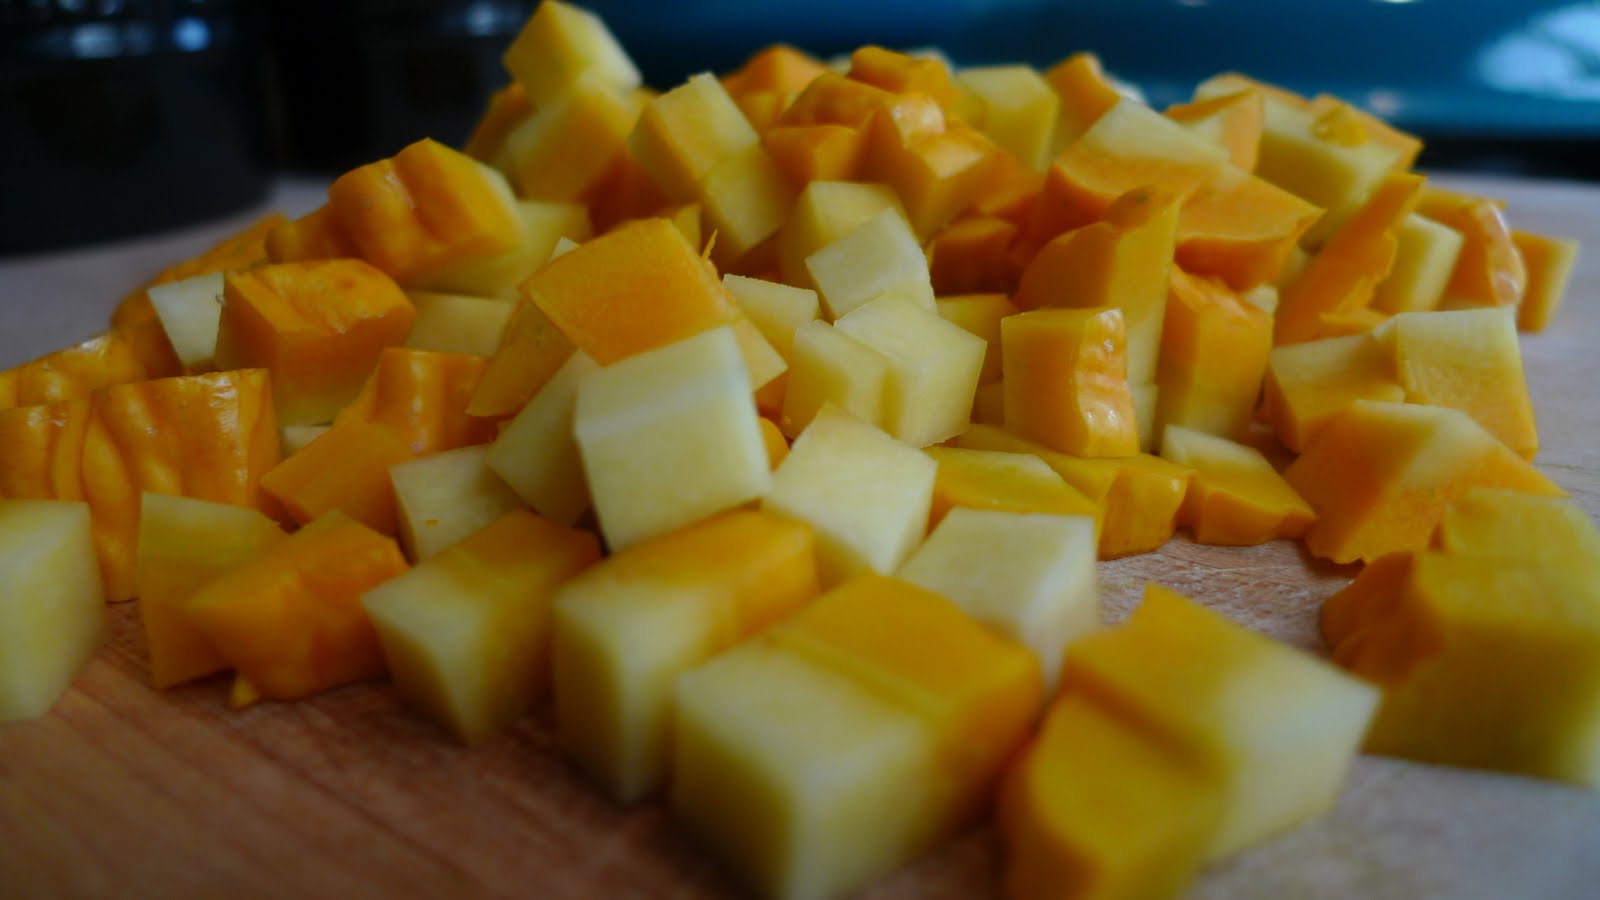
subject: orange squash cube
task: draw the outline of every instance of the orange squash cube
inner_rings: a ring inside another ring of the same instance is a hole
[[[466,408],[489,361],[483,357],[469,354],[437,352],[400,347],[384,348],[371,375],[356,398],[337,415],[335,424],[357,421],[380,423],[399,431],[412,453],[418,456],[491,441],[496,435],[495,420],[467,414]]]
[[[1429,186],[1423,190],[1417,206],[1418,212],[1461,233],[1464,240],[1445,292],[1442,308],[1466,308],[1480,306],[1515,306],[1521,302],[1527,281],[1527,270],[1503,213],[1502,204],[1490,199]]]
[[[1175,425],[1168,425],[1163,432],[1161,456],[1193,470],[1178,522],[1189,527],[1197,543],[1215,545],[1253,545],[1277,538],[1301,538],[1317,517],[1312,508],[1257,449],[1226,439]]]
[[[515,414],[548,382],[575,351],[574,344],[535,303],[523,300],[516,304],[506,324],[497,349],[483,370],[466,408],[468,415],[484,417],[501,417]]]
[[[44,404],[86,395],[107,386],[179,375],[182,368],[158,320],[152,318],[114,327],[105,333],[73,346],[61,349],[0,372],[0,409]]]
[[[416,457],[402,433],[384,424],[359,420],[341,422],[261,476],[261,489],[278,501],[296,522],[305,524],[335,509],[381,534],[394,535],[398,530],[395,499],[388,468]]]
[[[1165,313],[1157,385],[1156,431],[1172,423],[1232,439],[1240,435],[1252,418],[1272,347],[1272,316],[1245,302],[1224,284],[1173,267]]]
[[[958,220],[940,230],[928,243],[930,279],[937,297],[995,292],[1006,295],[1015,293],[1021,273],[1008,252],[1018,233],[1018,225],[1003,218],[984,216],[970,216]]]
[[[1323,210],[1285,190],[1245,170],[1230,168],[1196,189],[1184,202],[1178,223],[1176,261],[1191,272],[1218,277],[1239,291],[1278,281],[1301,236],[1318,220]]]
[[[1578,254],[1577,240],[1550,237],[1522,231],[1512,231],[1513,242],[1523,259],[1527,272],[1527,283],[1518,311],[1518,329],[1527,332],[1538,332],[1543,330],[1555,316],[1572,273]]]
[[[534,107],[521,84],[514,81],[492,93],[485,109],[463,147],[463,152],[480,161],[492,165],[499,156],[508,133],[532,114]]]
[[[407,297],[386,274],[358,259],[276,264],[232,273],[225,278],[225,296],[217,339],[216,358],[219,369],[262,367],[271,373],[279,418],[285,425],[327,423],[358,393],[385,347],[403,343],[416,313]]]
[[[812,125],[780,125],[769,128],[762,135],[762,145],[780,170],[797,189],[816,181],[851,181],[859,176],[865,159],[866,139],[862,128],[834,123],[821,123]]]
[[[1029,453],[934,446],[923,449],[937,464],[929,523],[930,530],[938,525],[954,507],[1085,517],[1094,521],[1097,538],[1103,511],[1102,507],[1063,480],[1043,459]]]
[[[1006,427],[1017,434],[1062,452],[1085,456],[1131,456],[1139,451],[1139,436],[1127,374],[1126,337],[1123,314],[1116,308],[1092,309],[1040,309],[1008,317],[1001,322]]]
[[[264,238],[264,248],[267,260],[276,263],[310,260],[334,259],[359,256],[360,252],[330,205],[324,205],[297,219],[278,224]]]
[[[218,576],[192,597],[187,608],[191,617],[221,655],[266,699],[298,699],[347,683],[379,677],[386,669],[377,634],[361,603],[361,596],[368,590],[407,571],[407,563],[393,539],[380,534],[335,511],[320,518],[246,562]]]

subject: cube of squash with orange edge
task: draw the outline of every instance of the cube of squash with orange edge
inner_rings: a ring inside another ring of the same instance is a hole
[[[1321,209],[1242,169],[1230,167],[1217,177],[1199,186],[1184,202],[1178,221],[1176,261],[1191,272],[1216,276],[1240,291],[1278,280],[1301,235],[1319,219]]]
[[[361,596],[370,589],[407,571],[407,564],[396,542],[337,512],[329,512],[248,561],[216,577],[190,599],[189,615],[224,659],[266,699],[299,699],[343,684],[380,677],[386,670],[377,634],[361,603]]]
[[[439,352],[402,347],[385,347],[360,393],[335,418],[335,424],[357,421],[380,423],[395,429],[416,456],[487,442],[497,436],[494,419],[468,415],[465,410],[488,363],[484,357],[468,354]]]
[[[782,114],[797,93],[772,90],[752,90],[737,94],[729,93],[751,126],[760,134],[764,134],[781,119]]]
[[[1113,898],[1179,896],[1190,882],[1204,857],[1208,834],[1221,815],[1221,793],[1200,767],[1143,734],[1081,694],[1063,696],[1050,707],[1041,730],[1009,770],[1000,795],[997,821],[1003,844],[1005,893],[1014,900],[1109,900]]]
[[[516,303],[506,323],[497,348],[484,369],[466,407],[467,415],[492,418],[513,415],[527,403],[574,353],[574,344],[537,305],[525,299]]]
[[[1234,93],[1173,105],[1163,110],[1163,114],[1225,149],[1233,166],[1245,172],[1253,170],[1256,163],[1263,124],[1263,99],[1260,89],[1247,88]]]
[[[1546,496],[1565,496],[1563,490],[1461,411],[1444,407],[1356,400],[1327,422],[1283,475],[1316,511],[1317,521],[1306,534],[1306,547],[1313,555],[1338,562],[1369,561],[1389,553],[1421,548],[1451,500],[1474,486],[1503,487]]]
[[[1122,312],[1127,345],[1127,378],[1132,385],[1155,382],[1180,209],[1180,197],[1163,189],[1139,187],[1121,196],[1105,210],[1100,221],[1059,235],[1039,250],[1023,271],[1014,302],[1022,308],[1065,307],[1075,308],[1116,307]]]
[[[835,322],[834,327],[873,348],[890,363],[885,385],[883,427],[889,434],[913,447],[924,447],[956,436],[968,427],[973,394],[978,383],[986,346],[984,340],[950,323],[917,302],[887,294],[855,308]]]
[[[816,57],[788,45],[774,44],[754,53],[736,71],[723,77],[722,82],[726,90],[734,96],[753,91],[773,91],[797,93],[805,88],[815,77],[831,70]]]
[[[200,255],[169,266],[137,290],[125,296],[112,313],[111,326],[116,327],[155,317],[147,292],[149,288],[202,275],[248,266],[267,259],[266,240],[269,234],[289,222],[282,212],[272,212],[256,220],[249,225],[219,242]]]
[[[733,321],[738,314],[712,267],[667,219],[653,218],[624,225],[584,244],[553,260],[522,285],[523,303],[535,305],[576,345],[604,367],[638,352],[675,342]],[[496,357],[517,351],[515,341],[510,339]]]
[[[1103,560],[1156,550],[1173,535],[1193,471],[1189,467],[1145,453],[1121,458],[1087,458],[1061,453],[1019,437],[993,424],[975,425],[956,439],[957,447],[1031,454],[1041,459],[1064,480],[1096,505],[1099,540],[1098,555]]]
[[[1052,158],[1080,136],[1123,99],[1113,82],[1107,77],[1097,56],[1092,53],[1080,52],[1067,57],[1044,72],[1043,77],[1060,98]]]
[[[1021,227],[1032,218],[1037,201],[1043,190],[1046,178],[1045,172],[1028,168],[1010,153],[1001,151],[991,154],[984,178],[964,215],[999,218]]]
[[[930,237],[969,206],[987,183],[989,163],[999,150],[981,133],[958,123],[949,124],[942,132],[906,139],[898,132],[898,125],[887,110],[876,114],[867,126],[869,146],[865,175],[873,180],[890,185],[900,197],[910,223],[921,239]]]
[[[1508,307],[1483,308],[1398,314],[1374,331],[1374,337],[1393,357],[1395,370],[1407,402],[1445,406],[1462,410],[1525,459],[1533,459],[1539,444],[1532,404],[1524,374],[1514,310]]]
[[[1141,603],[1122,626],[1082,638],[1069,648],[1063,668],[1060,697],[1080,697],[1138,735],[1191,764],[1221,801],[1204,834],[1203,856],[1209,859],[1227,855],[1331,810],[1380,699],[1378,689],[1308,654],[1277,643],[1167,589],[1150,584]]]
[[[1521,302],[1527,284],[1527,270],[1503,212],[1503,204],[1488,198],[1452,191],[1430,185],[1423,189],[1416,211],[1459,232],[1465,238],[1440,306],[1447,309],[1483,306],[1515,306]]]
[[[1371,307],[1387,314],[1426,311],[1438,308],[1464,243],[1464,236],[1454,229],[1414,212],[1396,228],[1397,250],[1390,273],[1376,286]]]
[[[141,498],[135,583],[140,619],[148,648],[152,686],[160,690],[223,670],[228,664],[192,621],[187,608],[190,598],[211,579],[250,559],[287,537],[279,525],[258,511],[246,507],[147,492]]]
[[[1135,100],[1123,99],[1098,118],[1092,126],[1064,149],[1051,166],[1028,230],[1034,246],[1040,246],[1055,235],[1095,222],[1117,198],[1136,188],[1154,187],[1182,197],[1216,177],[1229,165],[1225,151]]]
[[[1257,449],[1221,437],[1170,424],[1163,431],[1160,456],[1194,470],[1179,516],[1179,524],[1188,526],[1198,544],[1232,546],[1254,545],[1278,538],[1300,539],[1316,519],[1314,510]]]
[[[1383,685],[1385,695],[1366,741],[1368,751],[1435,763],[1496,770],[1562,780],[1589,787],[1600,785],[1600,770],[1595,751],[1600,742],[1600,593],[1594,554],[1600,542],[1581,511],[1575,516],[1513,516],[1493,539],[1499,552],[1486,556],[1426,550],[1381,558],[1324,607],[1324,629],[1334,643],[1335,659],[1357,675]],[[1534,549],[1551,537],[1568,546],[1583,545],[1586,553],[1557,562]],[[1532,526],[1532,532],[1511,529]]]
[[[258,486],[259,476],[279,461],[279,441],[267,374],[261,370],[234,371],[153,380],[105,388],[92,398],[0,411],[0,437],[5,437],[0,467],[0,496],[88,500],[93,517],[92,528],[108,601],[119,601],[132,597],[141,492],[150,491],[253,507],[275,515],[279,512]]]
[[[1263,387],[1263,411],[1281,445],[1298,454],[1333,416],[1357,399],[1399,402],[1405,400],[1405,390],[1400,384],[1392,355],[1370,333],[1328,338],[1277,347],[1270,352]]]
[[[942,318],[985,340],[987,348],[979,380],[980,384],[997,381],[1002,377],[1000,324],[1003,319],[1020,311],[1005,293],[979,293],[953,296],[941,296],[936,299],[936,310]]]
[[[1233,439],[1240,435],[1252,418],[1272,348],[1272,317],[1244,301],[1223,283],[1189,274],[1174,266],[1165,314],[1158,379],[1157,432],[1165,425],[1175,424]]]
[[[325,204],[299,218],[278,224],[264,238],[264,249],[267,260],[276,263],[310,260],[336,259],[360,256],[360,251],[330,205]]]
[[[930,281],[938,297],[996,292],[1006,295],[1015,293],[1021,273],[1008,252],[1019,228],[1012,222],[998,217],[970,216],[951,223],[934,235],[928,243]]]
[[[1515,229],[1512,233],[1513,242],[1522,257],[1527,273],[1526,287],[1518,311],[1518,330],[1535,333],[1542,331],[1554,317],[1559,308],[1578,256],[1579,246],[1577,240],[1545,236]]]
[[[484,112],[478,119],[463,148],[463,152],[479,161],[493,165],[500,155],[507,134],[534,113],[534,107],[520,83],[513,81],[491,94]]]
[[[499,253],[457,266],[440,276],[428,279],[425,287],[431,290],[510,300],[518,299],[517,286],[550,258],[556,244],[564,237],[581,243],[589,239],[594,233],[588,210],[582,203],[518,200],[513,206],[523,225],[522,237],[516,245]]]
[[[959,92],[948,67],[943,60],[932,56],[908,54],[872,45],[865,45],[855,50],[850,57],[849,78],[897,94],[919,93],[931,97],[942,107],[949,108],[955,103]]]
[[[424,561],[493,522],[506,513],[524,507],[523,499],[487,464],[488,444],[463,447],[397,463],[388,470],[396,505],[400,543],[408,559],[418,563]]]
[[[780,170],[794,186],[801,187],[815,181],[851,181],[859,176],[865,159],[866,139],[861,127],[832,123],[820,123],[811,125],[775,125],[762,133],[762,145]]]
[[[394,535],[399,532],[394,493],[389,477],[389,467],[416,458],[402,433],[385,424],[354,419],[335,425],[298,452],[291,455],[261,476],[261,488],[287,510],[296,522],[305,524],[335,509],[381,534]]]
[[[501,153],[496,162],[520,197],[541,201],[570,202],[583,201],[603,183],[619,157],[625,154],[627,136],[638,117],[637,111],[622,94],[583,78],[508,133]]]
[[[702,183],[719,162],[760,146],[760,137],[720,82],[706,72],[691,76],[685,83],[651,100],[644,108],[628,139],[629,151],[668,196],[681,203],[698,199]]]
[[[929,529],[935,528],[956,507],[1054,515],[1081,516],[1094,522],[1096,541],[1103,512],[1102,507],[1063,480],[1043,459],[1029,453],[934,446],[923,449],[938,464],[929,519]]]
[[[629,547],[570,580],[555,596],[551,632],[556,731],[559,745],[621,802],[634,802],[662,788],[670,772],[673,682],[680,675],[811,601],[819,593],[810,530],[800,523],[760,512],[738,511],[704,520]]]
[[[520,243],[525,228],[515,208],[515,199],[503,175],[486,164],[426,138],[404,148],[394,156],[354,169],[337,178],[329,188],[328,208],[360,256],[402,284],[418,286],[448,277],[452,270],[504,252]]]
[[[1037,664],[1023,648],[992,633],[939,596],[899,580],[870,576],[840,587],[762,634],[681,678],[677,688],[672,809],[748,883],[771,897],[843,896],[965,827],[976,817],[1005,760],[1022,741],[1042,698]],[[915,648],[941,646],[940,662]]]
[[[404,574],[366,592],[361,601],[377,630],[390,673],[402,697],[468,744],[479,742],[509,726],[548,691],[550,676],[550,608],[555,591],[567,580],[600,559],[600,549],[593,533],[549,523],[526,509],[511,511]]]
[[[1423,176],[1401,172],[1384,178],[1367,202],[1355,210],[1312,257],[1305,267],[1281,288],[1274,333],[1275,343],[1281,345],[1320,338],[1322,317],[1330,313],[1350,313],[1369,307],[1376,287],[1387,276],[1396,258],[1398,243],[1394,233],[1413,210],[1422,194]]]
[[[543,107],[553,102],[579,80],[589,79],[618,92],[634,89],[642,82],[638,69],[599,16],[578,6],[553,0],[539,4],[504,53],[502,61],[535,106]]]
[[[328,421],[356,395],[385,347],[403,343],[416,313],[405,295],[386,274],[356,258],[277,264],[227,274],[215,359],[220,369],[260,367],[270,371],[279,417],[284,424],[315,424]]]
[[[1126,341],[1123,313],[1115,308],[1092,309],[1039,309],[1008,317],[1001,324],[1006,429],[1053,449],[1082,456],[1132,456],[1138,452],[1139,436],[1127,374]]]
[[[158,319],[149,319],[114,327],[102,334],[70,347],[55,351],[0,372],[0,408],[39,405],[86,395],[102,387],[180,375],[182,367]]]

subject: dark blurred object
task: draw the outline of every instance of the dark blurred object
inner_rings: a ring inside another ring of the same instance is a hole
[[[271,174],[259,22],[253,20],[254,3],[213,0],[0,0],[0,253],[30,252],[127,236],[221,216],[259,202],[265,197]]]
[[[1595,0],[935,0],[817,0],[795,4],[754,4],[737,0],[590,0],[656,87],[672,86],[697,70],[725,71],[768,43],[783,41],[827,57],[869,42],[897,48],[939,47],[957,64],[1025,62],[1044,68],[1081,49],[1096,52],[1113,74],[1140,87],[1157,108],[1188,98],[1196,82],[1224,70],[1238,71],[1306,94],[1331,93],[1356,103],[1439,145],[1424,151],[1424,164],[1519,166],[1521,172],[1600,178],[1600,4]]]
[[[491,92],[509,81],[499,58],[534,9],[534,0],[278,0],[265,4],[282,113],[281,154],[288,167],[299,170],[333,174],[390,155],[414,141],[427,136],[460,147],[481,114]]]

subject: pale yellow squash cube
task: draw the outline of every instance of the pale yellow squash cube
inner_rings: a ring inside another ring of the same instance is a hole
[[[963,68],[956,76],[958,83],[978,99],[982,110],[981,131],[1031,169],[1042,171],[1049,164],[1061,99],[1037,71],[1024,64]]]
[[[1465,240],[1461,232],[1417,213],[1410,213],[1393,233],[1397,241],[1396,254],[1388,274],[1374,287],[1371,308],[1387,314],[1433,310],[1439,306]]]
[[[825,322],[815,320],[804,323],[796,330],[791,353],[792,362],[785,394],[780,427],[786,436],[793,438],[805,430],[823,407],[830,403],[859,420],[875,425],[883,423],[890,361],[870,346]]]
[[[600,17],[577,6],[555,0],[543,0],[503,56],[504,66],[521,85],[535,108],[548,106],[580,78],[589,77],[620,93],[632,90],[641,84],[640,72]]]
[[[406,293],[417,313],[411,331],[405,342],[405,346],[420,350],[490,356],[496,352],[515,304],[502,299],[452,294],[413,291]]]
[[[506,174],[518,196],[527,199],[554,202],[572,202],[589,195],[609,173],[616,159],[627,151],[626,140],[638,116],[630,103],[605,85],[586,78],[574,83],[510,132],[495,166]]]
[[[591,506],[587,482],[573,430],[573,419],[579,382],[600,367],[582,351],[576,351],[488,446],[486,461],[489,467],[537,513],[559,524],[572,525]]]
[[[48,712],[98,650],[106,627],[105,601],[90,526],[90,510],[85,502],[50,500],[0,500],[0,583],[6,586],[0,593],[0,722],[37,718]]]
[[[587,376],[579,385],[574,417],[574,429],[602,532],[612,552],[761,497],[773,484],[746,365],[732,327],[722,326],[678,342],[633,355]]]
[[[676,688],[672,812],[762,896],[787,900],[821,900],[848,894],[925,846],[938,830],[938,813],[954,791],[928,722],[886,694],[864,689],[856,679],[758,639],[682,676]]]
[[[711,257],[719,266],[728,267],[744,261],[750,253],[777,233],[789,216],[795,199],[794,188],[763,147],[758,143],[719,160],[705,176],[699,187],[698,197],[710,227],[715,230],[715,242],[711,244]]]
[[[776,240],[779,274],[785,282],[806,287],[816,287],[804,262],[812,254],[845,235],[884,210],[895,210],[904,220],[906,216],[898,195],[892,188],[882,184],[837,181],[812,181],[799,194],[788,220],[780,230]]]
[[[825,306],[829,317],[836,320],[858,307],[882,297],[897,297],[934,312],[935,299],[926,257],[916,236],[898,210],[885,209],[805,258],[805,267]]]
[[[559,585],[599,559],[599,542],[592,533],[558,526],[522,508],[508,513],[403,574],[368,591],[361,599],[381,642],[389,671],[402,695],[466,743],[477,743],[513,723],[549,686],[550,604]]]
[[[980,376],[980,384],[987,384],[1000,380],[1003,375],[1001,351],[1000,320],[1021,311],[1004,293],[979,293],[936,298],[936,310],[942,318],[985,340],[987,346]]]
[[[214,357],[224,295],[224,274],[216,271],[151,287],[148,291],[149,300],[174,351],[187,372],[196,372],[214,368]]]
[[[772,488],[763,501],[763,508],[809,523],[816,532],[819,572],[826,587],[868,570],[884,574],[893,573],[918,544],[926,532],[937,465],[930,457],[896,440],[878,428],[826,405],[794,443],[787,457],[774,474]]]
[[[968,428],[973,400],[987,350],[986,341],[941,318],[933,309],[899,296],[888,294],[855,309],[835,322],[836,328],[873,348],[890,361],[883,424],[888,433],[912,446],[924,447],[953,437]]]
[[[760,147],[760,137],[721,83],[709,73],[698,73],[675,88],[648,101],[628,139],[629,149],[636,161],[669,198],[679,203],[700,201],[702,186],[720,163]]]
[[[788,362],[768,341],[758,327],[747,317],[740,315],[730,326],[738,343],[752,390],[759,391],[784,374],[788,368]]]
[[[395,494],[401,529],[401,543],[412,563],[420,563],[507,513],[523,506],[522,500],[487,464],[488,445],[476,445],[433,454],[395,465],[389,471]]]
[[[797,330],[805,323],[817,319],[820,313],[820,300],[814,290],[729,273],[723,276],[723,285],[746,316],[761,332],[771,346],[787,360],[792,361],[792,352]]]
[[[1068,643],[1099,628],[1100,610],[1096,565],[1096,526],[1091,517],[1019,513],[956,507],[951,510],[898,572],[896,576],[946,597],[971,616],[1028,648],[1039,662],[1047,690],[1053,690]]]

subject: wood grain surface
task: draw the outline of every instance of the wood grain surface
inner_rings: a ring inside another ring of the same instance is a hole
[[[401,706],[386,683],[358,684],[299,703],[268,703],[239,713],[225,708],[225,684],[217,679],[161,694],[151,691],[135,608],[115,606],[109,642],[51,713],[39,721],[0,726],[0,898],[728,897],[740,893],[656,805],[626,811],[607,802],[560,759],[539,713],[485,746],[468,751]],[[1192,898],[1583,898],[1600,896],[1600,793],[1526,779],[1362,756],[1333,813],[1207,870],[1189,892]],[[1523,341],[1544,447],[1536,461],[1593,516],[1600,516],[1600,407],[1600,186],[1445,177],[1446,183],[1503,197],[1518,228],[1579,237],[1587,244],[1565,306],[1551,330]],[[1158,553],[1101,565],[1107,618],[1119,621],[1152,578],[1189,594],[1241,622],[1313,653],[1324,653],[1314,627],[1317,608],[1353,571],[1318,564],[1284,541],[1249,549],[1207,548],[1179,538]],[[122,245],[23,259],[0,259],[0,368],[95,333],[118,297],[169,261],[198,252],[249,215]],[[978,828],[868,889],[871,899],[996,897],[999,848],[988,828]],[[295,214],[317,202],[314,188],[288,183],[273,204]]]

